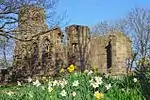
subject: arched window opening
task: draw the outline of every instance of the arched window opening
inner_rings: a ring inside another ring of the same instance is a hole
[[[52,52],[52,43],[47,39],[46,38],[43,42],[42,49],[42,64],[43,68],[47,68],[45,67],[50,66],[51,62],[51,60],[52,56],[51,58]]]
[[[33,43],[32,45],[31,52],[32,56],[31,57],[31,65],[32,69],[36,68],[38,65],[38,44],[37,43]]]

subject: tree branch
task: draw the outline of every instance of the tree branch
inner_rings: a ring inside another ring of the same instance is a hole
[[[34,38],[35,38],[41,35],[46,34],[54,30],[59,29],[57,28],[53,28],[53,29],[41,32],[42,33],[37,34],[32,36],[31,39],[24,39],[18,38],[9,34],[13,33],[11,32],[15,32],[14,31],[8,32],[10,31],[5,32],[7,31],[0,30],[0,36],[3,36],[7,38],[7,39],[11,38],[17,40],[24,42],[32,41],[33,39]],[[17,31],[16,30],[16,32],[17,32]],[[19,32],[19,31],[18,30],[18,32]]]

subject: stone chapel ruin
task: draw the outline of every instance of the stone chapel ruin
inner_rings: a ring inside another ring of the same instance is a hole
[[[32,74],[41,75],[49,75],[54,74],[54,73],[59,71],[61,67],[63,67],[67,66],[71,64],[75,64],[79,69],[83,70],[86,68],[90,67],[98,70],[99,73],[109,73],[113,75],[126,73],[126,68],[125,61],[130,57],[131,53],[131,42],[129,38],[122,33],[118,32],[109,34],[104,36],[94,37],[90,36],[90,30],[87,26],[77,25],[73,25],[66,27],[67,43],[65,44],[62,42],[64,34],[59,28],[48,29],[47,25],[45,24],[44,17],[44,9],[33,6],[27,6],[25,7],[21,7],[19,17],[18,30],[21,32],[17,35],[22,39],[26,40],[28,41],[20,41],[18,40],[14,43],[16,44],[14,54],[14,60],[13,67],[18,70],[18,73],[23,73],[29,75],[34,75]],[[42,32],[46,32],[42,34],[41,35]]]

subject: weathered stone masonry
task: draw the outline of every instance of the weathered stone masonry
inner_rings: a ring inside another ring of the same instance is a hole
[[[88,61],[90,59],[88,59],[90,47],[90,29],[86,26],[76,25],[73,25],[66,27],[66,31],[68,38],[68,52],[67,50],[68,54],[68,64],[74,64],[79,67],[81,67],[81,69],[84,69],[84,67],[87,67]]]
[[[91,43],[91,51],[90,55],[91,59],[91,65],[95,68],[97,68],[100,73],[106,73],[115,74],[119,74],[126,73],[126,61],[131,55],[131,43],[130,39],[123,34],[123,33],[118,32],[116,33],[112,33],[108,35],[97,37],[92,38]]]
[[[19,36],[23,39],[30,40],[28,41],[16,41],[16,45],[14,55],[14,67],[15,67],[24,71],[28,74],[51,74],[46,72],[52,72],[58,70],[58,69],[53,68],[56,66],[57,62],[57,60],[61,60],[60,54],[61,54],[62,57],[63,55],[61,42],[63,35],[60,29],[58,28],[56,28],[49,30],[47,26],[44,21],[44,11],[43,9],[31,6],[27,6],[29,7],[24,7],[21,9],[20,10],[19,21],[19,25],[18,29],[20,32],[18,36]],[[36,36],[38,34],[39,34],[44,31],[45,32],[44,34]]]
[[[32,40],[23,42],[19,41],[16,41],[16,45],[14,53],[14,68],[18,69],[23,70],[28,74],[50,75],[57,71],[63,66],[67,66],[70,64],[74,64],[79,68],[82,70],[91,66],[95,69],[97,69],[100,73],[121,74],[126,72],[125,63],[126,60],[130,57],[131,53],[131,42],[129,38],[124,35],[124,34],[119,32],[113,33],[111,33],[107,35],[95,37],[90,36],[90,30],[87,26],[77,25],[73,25],[66,27],[67,41],[67,45],[66,43],[65,48],[64,50],[64,46],[62,43],[63,34],[61,30],[58,28],[50,29],[50,31],[44,21],[44,11],[43,9],[32,6],[27,6],[29,7],[22,7],[22,9],[20,9],[19,22],[18,30],[20,30],[20,32],[18,36],[23,39]],[[35,36],[38,34],[44,31],[48,31],[47,32],[38,36]]]

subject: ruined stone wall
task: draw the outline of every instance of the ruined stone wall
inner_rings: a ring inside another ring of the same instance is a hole
[[[107,67],[106,59],[107,61],[106,52],[106,48],[105,48],[107,44],[108,40],[108,37],[104,36],[106,37],[92,37],[91,40],[90,56],[90,59],[91,67],[98,70],[98,71],[102,73],[106,73],[107,71],[106,67]]]
[[[88,27],[86,26],[76,25],[72,25],[68,27],[66,27],[66,31],[68,38],[68,64],[74,64],[82,69],[87,66],[89,53],[90,41],[90,31]]]
[[[93,37],[91,39],[90,59],[91,66],[95,69],[99,69],[97,70],[101,73],[109,73],[113,75],[126,73],[126,65],[125,63],[127,59],[131,56],[131,42],[129,38],[127,37],[122,33],[118,32],[119,33],[111,33],[108,35]]]
[[[67,44],[62,44],[63,33],[62,32],[59,28],[48,29],[47,26],[44,21],[44,10],[40,8],[27,6],[20,9],[19,20],[18,30],[20,31],[18,37],[22,39],[28,40],[30,41],[16,41],[16,45],[14,53],[14,68],[17,68],[27,73],[31,74],[50,75],[54,73],[54,72],[58,72],[63,65],[67,66],[71,64],[75,64],[80,70],[91,67],[98,70],[98,72],[103,73],[109,73],[113,75],[125,73],[126,69],[125,66],[125,61],[130,57],[131,53],[131,42],[129,38],[124,35],[124,34],[119,32],[113,33],[108,34],[108,35],[93,37],[90,36],[90,30],[87,26],[77,25],[73,25],[66,27],[67,40]]]
[[[55,71],[53,70],[58,70],[54,67],[58,66],[56,64],[62,57],[59,55],[63,55],[61,40],[63,36],[61,30],[58,28],[54,28],[49,30],[47,26],[44,21],[44,10],[40,8],[33,6],[29,6],[25,7],[22,7],[20,10],[19,19],[19,23],[18,27],[19,33],[18,38],[22,38],[20,39],[25,40],[27,41],[18,41],[17,39],[14,54],[14,60],[13,65],[16,69],[20,69],[24,71],[25,73],[30,74],[42,74],[40,75],[47,74],[52,74],[50,73]]]
[[[131,56],[131,40],[126,36],[122,33],[118,33],[117,35],[116,33],[116,39],[117,37],[116,42],[116,63],[117,69],[115,69],[115,68],[111,71],[119,74],[121,73],[125,73],[126,71],[126,65],[127,67],[126,63],[127,59],[129,59]]]
[[[40,37],[39,42],[39,60],[41,64],[41,67],[46,69],[48,73],[49,72],[53,72],[55,70],[53,69],[59,70],[59,68],[57,68],[63,66],[61,65],[56,64],[61,60],[62,61],[64,52],[63,49],[63,44],[61,43],[62,41],[61,42],[62,38],[62,33],[60,29],[58,28],[56,28],[50,32],[47,33],[40,36],[39,39]]]

